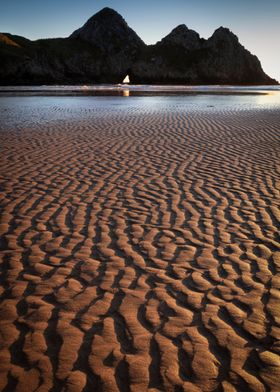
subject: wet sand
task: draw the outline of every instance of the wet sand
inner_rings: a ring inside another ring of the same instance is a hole
[[[280,367],[280,223],[280,160],[280,110],[276,108],[213,108],[210,101],[203,109],[178,104],[157,106],[146,100],[143,105],[128,104],[126,109],[116,103],[83,106],[52,104],[25,108],[25,100],[17,108],[5,104],[0,111],[1,216],[0,335],[0,390],[6,392],[180,391],[193,392],[205,391],[254,392],[279,391]]]

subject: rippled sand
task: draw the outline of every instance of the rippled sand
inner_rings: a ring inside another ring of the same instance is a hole
[[[25,100],[15,108],[10,103],[0,109],[1,179],[1,281],[0,336],[1,342],[0,369],[0,390],[5,392],[186,391],[262,392],[279,390],[280,368],[280,245],[279,241],[280,109],[219,109],[206,106],[203,110],[181,104],[153,106],[148,98],[140,104],[118,105],[112,98],[112,104],[87,106],[54,104],[25,107]]]

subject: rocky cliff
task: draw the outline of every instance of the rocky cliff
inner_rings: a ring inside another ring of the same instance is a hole
[[[226,28],[220,28],[207,40],[200,38],[199,34],[183,25],[178,26],[168,35],[155,45],[147,46],[127,24],[120,14],[109,8],[104,8],[86,22],[84,26],[74,32],[69,38],[47,39],[33,41],[6,33],[0,34],[0,85],[35,84],[120,83],[128,73],[132,83],[195,84],[277,84],[275,80],[268,77],[263,71],[259,60],[244,48],[239,42],[237,37]]]
[[[132,83],[193,84],[273,84],[278,83],[265,74],[257,57],[253,55],[240,44],[238,39],[229,29],[221,27],[215,31],[213,35],[207,40],[200,38],[199,34],[192,30],[190,30],[184,25],[180,25],[167,36],[155,45],[145,47],[134,63],[131,72],[130,79]]]
[[[69,38],[45,39],[34,41],[30,41],[24,38],[7,34],[0,35],[0,84],[4,85],[13,84],[49,84],[108,83],[118,83],[127,75],[127,71],[132,65],[139,51],[145,46],[143,42],[118,13],[108,8],[104,8],[86,22],[84,26],[73,33]]]
[[[105,8],[99,12],[87,21],[83,27],[75,31],[70,37],[88,43],[100,51],[102,60],[102,79],[105,83],[112,80],[119,81],[123,80],[126,75],[128,70],[133,64],[139,51],[145,47],[144,43],[132,29],[127,24],[123,18],[115,11],[109,8]]]
[[[97,80],[97,76],[101,74],[100,57],[101,55],[97,49],[90,46],[89,44],[70,39],[59,39],[41,40],[33,42],[22,37],[5,34],[0,42],[0,84],[5,85],[46,84],[81,83]]]

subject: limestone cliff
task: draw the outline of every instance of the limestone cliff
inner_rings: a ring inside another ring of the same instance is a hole
[[[71,34],[69,38],[45,39],[33,41],[6,33],[0,33],[0,85],[44,84],[120,83],[128,73],[131,83],[175,84],[278,84],[275,80],[268,77],[264,72],[258,59],[244,48],[239,42],[238,38],[228,29],[221,27],[207,40],[200,38],[199,34],[184,25],[180,25],[158,43],[154,45],[147,46],[127,24],[120,14],[109,8],[104,8],[92,17],[80,28]]]
[[[207,40],[200,38],[198,33],[188,29],[185,25],[180,25],[167,36],[155,45],[148,46],[143,50],[134,63],[131,72],[130,79],[132,83],[177,84],[270,84],[278,83],[265,74],[257,57],[253,55],[240,44],[238,39],[229,29],[221,27],[215,31],[213,35]]]

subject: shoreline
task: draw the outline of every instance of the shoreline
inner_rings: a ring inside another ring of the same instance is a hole
[[[55,94],[70,94],[107,95],[115,95],[123,92],[128,91],[130,95],[134,95],[149,94],[153,95],[162,94],[177,94],[179,95],[190,94],[265,94],[273,92],[280,92],[280,87],[272,85],[271,86],[267,85],[262,86],[252,85],[200,85],[196,86],[184,85],[143,85],[121,84],[102,84],[92,85],[49,85],[19,86],[0,86],[0,94],[12,93]]]

